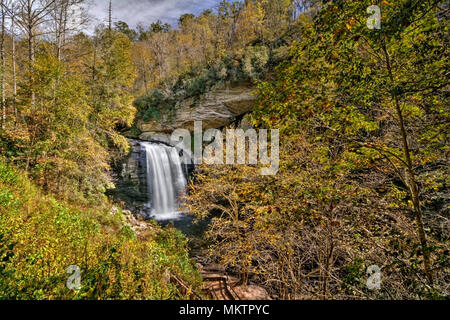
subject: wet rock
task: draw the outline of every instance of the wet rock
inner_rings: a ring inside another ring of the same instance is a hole
[[[139,142],[135,140],[129,140],[131,148],[130,153],[123,161],[120,170],[116,175],[115,184],[116,188],[111,193],[116,200],[124,202],[126,204],[126,208],[136,212],[140,211],[144,205],[148,202],[148,197],[146,175],[146,163],[145,155],[142,151]]]

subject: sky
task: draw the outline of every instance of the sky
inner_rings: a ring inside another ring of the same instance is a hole
[[[142,23],[147,26],[159,19],[166,23],[176,26],[178,19],[182,14],[189,13],[198,14],[207,9],[215,8],[222,1],[218,0],[112,0],[113,14],[113,22],[124,21],[134,28],[138,23]],[[92,25],[107,22],[109,0],[90,0],[89,12],[93,19]]]

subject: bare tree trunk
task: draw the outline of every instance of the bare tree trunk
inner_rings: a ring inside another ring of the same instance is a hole
[[[29,25],[28,32],[28,44],[29,50],[28,54],[29,64],[29,68],[30,76],[29,80],[31,99],[31,104],[35,106],[35,102],[36,98],[35,93],[33,89],[33,85],[34,81],[32,73],[33,73],[33,66],[32,66],[35,60],[34,41],[33,29],[32,25]]]
[[[0,49],[1,71],[0,77],[1,85],[1,98],[2,116],[1,127],[4,131],[6,128],[6,100],[5,93],[6,95],[5,84],[5,73],[6,69],[5,52],[5,15],[6,13],[4,8],[5,4],[4,5],[4,0],[1,0],[0,4],[1,6],[1,28]]]
[[[398,96],[394,93],[392,93],[396,112],[399,123],[402,140],[403,150],[407,168],[407,178],[409,191],[413,204],[418,234],[422,249],[422,253],[424,261],[424,272],[430,286],[433,284],[433,277],[432,273],[429,248],[428,248],[426,235],[423,222],[422,213],[419,197],[419,193],[416,180],[416,176],[411,157],[411,153],[408,141],[408,135],[405,127],[404,118]],[[385,55],[389,78],[393,86],[394,83],[394,78],[389,54],[385,42],[383,43],[383,50]]]
[[[61,0],[55,2],[53,11],[54,11],[55,34],[55,38],[57,50],[57,58],[60,62],[62,59],[62,52],[64,44],[67,31],[67,13],[68,9],[72,4],[70,0]]]
[[[17,124],[18,120],[17,99],[17,83],[16,62],[16,54],[15,33],[15,16],[14,9],[13,7],[13,12],[11,18],[11,26],[12,48],[12,69],[13,91],[13,105],[15,120],[15,124]]]
[[[81,26],[85,24],[88,20],[83,14],[79,15],[73,16],[73,20],[71,24],[68,23],[70,12],[75,12],[70,9],[78,9],[82,10],[81,6],[86,0],[56,0],[52,2],[52,6],[48,10],[51,17],[53,32],[55,37],[56,55],[59,61],[64,60],[64,49],[66,42],[67,34],[77,29]]]
[[[92,81],[94,84],[96,79],[96,75],[97,57],[97,40],[95,40],[94,43],[93,61],[92,70]]]
[[[57,19],[55,31],[56,31],[56,35],[57,57],[58,60],[61,61],[62,40],[62,31],[63,33],[62,27],[63,23],[62,18],[63,20],[63,5],[61,5],[59,13],[56,7],[55,10],[57,13],[58,14]]]
[[[35,31],[41,25],[46,22],[46,17],[50,12],[50,8],[55,4],[56,0],[16,0],[18,13],[16,21],[17,25],[20,26],[26,35],[28,46],[28,55],[30,76],[29,79],[31,102],[34,106],[36,98],[33,88],[33,84],[34,80],[32,75],[33,71],[33,64],[35,60],[35,56],[34,41],[36,36]]]
[[[143,76],[145,91],[146,94],[148,91],[148,86],[147,73],[145,69],[145,65],[144,63],[144,67],[143,70],[144,68]]]
[[[109,1],[108,16],[108,26],[110,32],[112,29],[112,0]]]
[[[63,32],[64,30],[62,37],[62,48],[64,48],[66,44],[67,31],[67,27],[68,15],[69,4],[67,3],[64,9],[63,26]],[[62,54],[61,52],[60,57],[62,60]]]
[[[33,30],[34,26],[33,9],[33,1],[27,0],[26,9],[26,15],[24,18],[26,22],[28,43],[28,50],[29,70],[30,74],[29,83],[30,87],[31,101],[32,105],[35,105],[35,93],[33,89],[33,84],[34,80],[32,75],[33,71],[33,67],[32,65],[35,60],[34,43],[34,34]]]

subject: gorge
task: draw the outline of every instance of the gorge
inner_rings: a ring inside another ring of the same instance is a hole
[[[245,130],[251,128],[244,116],[254,108],[255,98],[252,93],[256,88],[247,82],[242,84],[226,85],[215,89],[195,99],[185,99],[179,105],[174,117],[164,117],[145,121],[141,118],[137,118],[136,125],[138,132],[127,131],[123,133],[128,138],[131,150],[128,156],[124,159],[115,183],[114,197],[124,202],[130,210],[146,219],[152,219],[165,222],[174,221],[181,229],[185,229],[186,219],[192,220],[179,212],[180,198],[183,194],[187,182],[195,167],[189,153],[175,147],[171,140],[171,133],[178,129],[186,129],[193,132],[195,121],[202,121],[203,130],[218,129],[231,125]]]

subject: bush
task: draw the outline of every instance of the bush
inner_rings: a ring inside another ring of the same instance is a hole
[[[168,272],[182,279],[194,288],[198,288],[201,280],[193,262],[189,259],[186,239],[175,229],[162,229],[157,226],[152,226],[144,237],[138,237],[130,227],[124,223],[124,217],[120,212],[113,215],[109,213],[108,206],[80,210],[43,194],[25,178],[0,162],[0,299],[168,299],[187,298],[163,276]],[[66,282],[70,274],[65,273],[70,265],[80,266],[81,272],[81,288],[78,292],[67,289]]]

